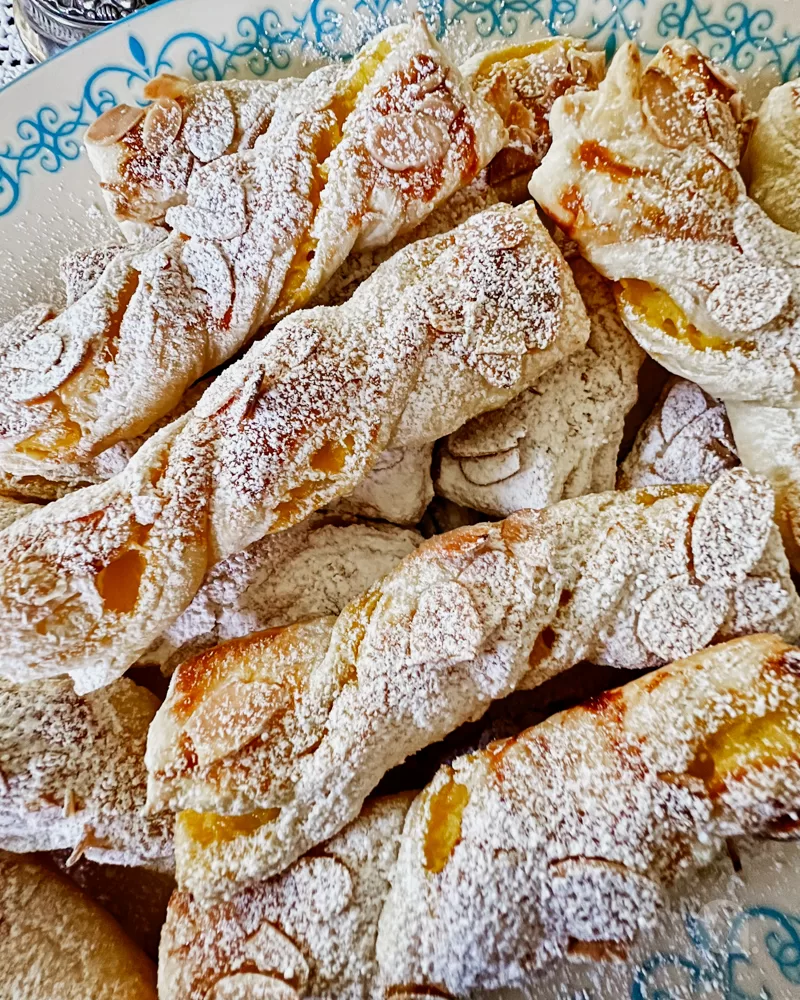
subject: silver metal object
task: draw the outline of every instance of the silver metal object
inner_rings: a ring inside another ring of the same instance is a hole
[[[15,20],[25,46],[35,59],[42,61],[71,44],[84,38],[96,30],[113,23],[128,14],[156,3],[159,0],[14,0]]]

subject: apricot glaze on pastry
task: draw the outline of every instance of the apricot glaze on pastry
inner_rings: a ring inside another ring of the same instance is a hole
[[[800,606],[773,518],[774,497],[768,484],[739,469],[723,474],[711,488],[692,486],[593,495],[432,538],[336,617],[318,618],[221,646],[181,665],[150,731],[146,761],[149,773],[148,804],[151,810],[179,810],[176,834],[178,882],[201,898],[223,895],[242,885],[273,874],[355,818],[370,791],[390,768],[482,713],[497,699],[520,687],[534,687],[581,661],[632,669],[658,666],[727,637],[772,630],[792,642],[800,636]]]
[[[269,533],[287,528],[355,488],[385,449],[421,446],[451,432],[469,418],[510,400],[549,368],[586,343],[589,323],[570,271],[530,203],[515,209],[500,204],[445,235],[413,243],[388,261],[342,306],[301,311],[287,318],[214,381],[193,410],[148,440],[121,474],[103,484],[76,492],[13,523],[0,537],[0,622],[6,646],[0,673],[17,683],[66,672],[83,692],[102,685],[125,671],[188,606],[209,567]]]
[[[85,146],[120,234],[112,244],[72,251],[61,264],[65,305],[36,305],[0,323],[0,995],[37,1000],[457,1000],[487,989],[538,989],[537,975],[558,963],[624,960],[737,837],[792,839],[800,828],[800,601],[791,572],[800,568],[800,93],[796,81],[775,88],[754,115],[735,82],[687,41],[669,40],[645,68],[634,44],[623,45],[609,65],[583,41],[559,37],[480,48],[458,67],[419,14],[378,34],[353,56],[295,80],[195,82],[164,74],[145,84],[143,105],[111,108],[88,129]]]
[[[620,49],[598,91],[569,94],[555,103],[550,117],[553,145],[531,180],[530,191],[600,272],[619,283],[620,316],[645,350],[673,373],[693,381],[725,403],[740,457],[749,468],[770,477],[778,495],[783,535],[792,564],[800,568],[800,465],[798,461],[800,386],[795,360],[800,346],[800,237],[778,225],[749,197],[737,166],[754,122],[735,86],[687,42],[667,42],[645,70],[632,43]],[[758,451],[753,442],[766,437],[770,445]]]

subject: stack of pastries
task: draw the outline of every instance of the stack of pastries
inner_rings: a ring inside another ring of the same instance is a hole
[[[63,262],[66,305],[36,305],[0,326],[0,923],[0,994],[37,1000],[107,997],[212,1000],[463,997],[478,989],[532,985],[547,965],[617,959],[656,922],[665,900],[725,850],[730,837],[791,837],[800,826],[800,607],[791,572],[800,568],[800,151],[800,90],[779,86],[756,116],[732,81],[686,41],[668,41],[645,69],[632,43],[610,62],[568,37],[489,50],[456,67],[418,16],[377,36],[351,60],[295,81],[195,83],[164,75],[147,84],[147,107],[115,107],[89,128],[85,145],[121,234],[117,245],[83,250]],[[525,715],[516,701],[558,679],[570,708]]]

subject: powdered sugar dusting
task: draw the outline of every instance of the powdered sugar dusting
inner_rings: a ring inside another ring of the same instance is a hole
[[[448,438],[440,451],[436,492],[461,504],[502,517],[525,507],[540,508],[562,499],[614,488],[616,464],[626,414],[637,397],[637,375],[643,354],[622,325],[608,283],[581,261],[574,264],[577,285],[590,315],[591,331],[587,349],[570,357],[502,409],[475,418]]]
[[[727,472],[718,480],[722,497],[733,488],[753,510],[733,514],[701,490],[601,494],[565,501],[539,512],[524,511],[494,525],[479,525],[433,539],[340,614],[325,654],[308,647],[291,707],[277,723],[263,722],[258,740],[249,728],[247,744],[210,768],[186,759],[192,724],[185,719],[181,691],[195,674],[186,663],[174,674],[172,691],[152,726],[148,756],[151,802],[214,812],[279,809],[275,818],[247,835],[209,843],[188,835],[178,843],[179,882],[198,896],[213,897],[277,871],[356,816],[367,794],[393,765],[485,711],[491,701],[521,686],[533,687],[582,660],[628,668],[655,666],[679,652],[696,649],[736,626],[746,633],[757,623],[745,620],[748,607],[758,614],[758,627],[764,627],[761,601],[739,596],[732,576],[714,589],[693,575],[697,552],[726,552],[726,541],[747,518],[759,521],[761,482],[749,480],[744,472]],[[746,580],[781,588],[768,629],[793,640],[800,632],[800,606],[774,526]],[[248,681],[239,674],[246,650],[219,648],[215,683],[230,683],[244,698]],[[214,713],[213,700],[198,692],[199,704]],[[720,516],[703,518],[704,505],[718,509]],[[753,495],[744,500],[748,480]]]
[[[217,643],[306,618],[339,613],[349,601],[387,573],[422,541],[416,533],[385,525],[360,523],[344,515],[313,514],[297,527],[268,537],[213,566],[190,606],[141,659],[140,663],[160,665],[165,673],[171,673],[180,662]]]
[[[84,854],[91,859],[119,864],[159,867],[171,865],[171,816],[148,819],[141,817],[146,787],[144,753],[147,730],[158,704],[154,696],[123,678],[102,691],[82,698],[76,695],[70,682],[62,680],[43,681],[23,686],[0,683],[0,768],[6,785],[0,799],[0,847],[22,853],[69,848],[75,857]]]
[[[187,893],[177,893],[171,901],[163,934],[159,983],[161,1000],[205,1000],[211,985],[229,984],[232,990],[243,966],[249,969],[244,996],[254,996],[254,990],[264,990],[268,996],[284,996],[271,991],[285,987],[288,996],[333,996],[347,1000],[367,1000],[377,988],[375,944],[379,914],[389,887],[389,874],[395,860],[400,832],[411,796],[401,795],[368,803],[360,817],[327,844],[318,854],[298,861],[280,876],[243,891],[227,902],[203,907]]]
[[[631,451],[621,465],[618,480],[619,489],[698,482],[710,484],[724,471],[738,464],[736,448],[724,405],[709,397],[698,385],[675,377],[667,383],[654,411],[639,431]]]
[[[443,769],[415,801],[407,818],[391,891],[381,917],[378,952],[384,988],[435,985],[459,996],[474,988],[535,985],[537,971],[560,959],[620,958],[641,933],[654,925],[668,888],[724,851],[725,837],[763,832],[795,817],[800,776],[797,760],[797,708],[800,701],[796,650],[767,635],[715,647],[553,718],[511,740],[500,741]],[[758,738],[759,726],[775,728],[780,750]],[[460,811],[438,812],[460,790]],[[441,844],[442,858],[431,867],[433,844]]]

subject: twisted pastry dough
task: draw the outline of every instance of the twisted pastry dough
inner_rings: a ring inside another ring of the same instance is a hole
[[[638,399],[637,375],[644,355],[619,319],[610,285],[582,260],[575,260],[571,266],[590,317],[591,333],[586,349],[571,356],[504,408],[479,416],[451,435],[440,449],[436,492],[454,501],[492,515],[505,516],[524,507],[541,508],[563,499],[614,489],[617,461],[627,413]]]
[[[437,439],[476,414],[505,403],[587,340],[589,323],[569,270],[529,204],[516,209],[500,205],[445,235],[412,244],[377,271],[343,307],[312,309],[288,318],[215,381],[192,412],[158,433],[136,454],[124,472],[107,483],[74,493],[16,522],[0,534],[0,618],[5,642],[0,672],[18,682],[67,672],[82,691],[107,683],[130,666],[191,602],[209,566],[272,532],[286,529],[355,487],[386,448],[412,448]]]
[[[126,234],[139,237],[147,227],[165,225],[167,209],[186,202],[186,192],[194,169],[252,146],[269,130],[280,101],[280,115],[299,115],[310,106],[328,103],[348,72],[343,64],[334,64],[312,73],[305,81],[291,78],[277,81],[227,81],[195,84],[165,73],[145,85],[144,96],[153,102],[146,108],[121,105],[104,114],[87,132],[85,144],[110,209]],[[550,141],[547,117],[556,97],[573,89],[594,89],[602,78],[605,66],[604,54],[588,50],[584,41],[566,37],[511,46],[473,57],[460,69],[468,84],[499,113],[508,130],[508,143],[493,160],[488,183],[507,200],[518,177],[526,179],[545,153]],[[403,27],[383,34],[392,45],[407,29]]]
[[[282,875],[242,891],[229,901],[208,906],[197,902],[188,892],[178,892],[171,899],[162,936],[159,972],[159,1000],[221,1000],[237,997],[291,1000],[307,997],[361,1000],[378,995],[375,950],[379,914],[389,889],[389,879],[405,817],[413,795],[398,795],[368,803],[358,818],[314,855],[299,859]]]
[[[171,674],[181,661],[221,642],[312,617],[340,613],[350,601],[388,573],[423,541],[418,533],[391,526],[359,522],[343,514],[320,513],[311,515],[295,527],[266,537],[212,567],[188,608],[141,657],[139,663],[158,665],[165,674]]]
[[[479,717],[492,701],[521,686],[534,687],[582,660],[626,668],[655,666],[730,636],[770,629],[792,640],[800,634],[800,605],[772,516],[775,501],[768,484],[739,469],[723,474],[713,486],[593,495],[432,538],[335,619],[322,618],[217,648],[180,666],[148,736],[149,809],[183,809],[176,826],[176,860],[179,884],[199,897],[217,896],[278,871],[352,820],[383,775],[407,756],[441,739],[463,722]]]
[[[167,210],[187,202],[187,190],[195,170],[223,156],[250,149],[269,128],[279,100],[284,100],[301,81],[290,78],[277,81],[245,80],[195,83],[164,73],[145,84],[143,96],[152,102],[148,107],[120,105],[106,112],[86,131],[85,144],[89,159],[99,178],[107,206],[129,240],[139,238],[148,227],[165,225]],[[311,86],[323,92],[329,88],[340,67],[315,74]]]
[[[473,988],[533,985],[537,970],[561,958],[620,957],[642,929],[654,925],[667,887],[706,865],[725,848],[725,837],[793,831],[800,820],[800,651],[771,635],[743,638],[709,649],[552,718],[512,739],[499,741],[444,768],[410,807],[390,892],[381,916],[377,952],[386,995],[398,992],[462,996]]]
[[[0,994],[10,1000],[85,1000],[89,997],[102,997],[106,1000],[156,1000],[156,971],[154,965],[125,935],[114,920],[67,879],[33,859],[0,853],[0,919],[3,929],[0,939]]]
[[[206,84],[194,87],[173,78],[161,78],[148,86],[147,94],[157,98],[146,114],[143,109],[114,110],[98,122],[87,138],[88,151],[113,199],[118,217],[135,218],[139,226],[164,220],[167,206],[186,202],[185,188],[198,160],[216,160],[237,148],[249,148],[257,131],[268,127],[280,96],[275,129],[278,137],[291,119],[307,112],[309,106],[329,106],[345,71],[340,65],[314,74],[306,81],[288,81],[286,94],[273,84]],[[455,193],[421,225],[397,237],[387,246],[355,252],[316,298],[316,304],[340,305],[377,266],[412,240],[445,232],[503,197],[512,196],[514,184],[522,193],[533,165],[550,142],[546,116],[556,95],[576,88],[595,86],[602,75],[604,56],[587,52],[584,43],[566,39],[512,47],[473,61],[466,69],[470,81],[496,110],[510,130],[510,146],[499,153],[492,169],[493,187],[484,180]],[[434,492],[430,472],[430,444],[421,448],[392,452],[377,461],[375,472],[351,497],[340,502],[339,509],[410,525],[420,520]],[[99,479],[83,469],[83,483]],[[165,127],[164,120],[172,114],[173,127]],[[81,468],[71,474],[80,481]]]
[[[800,82],[792,81],[770,91],[759,110],[758,119],[748,145],[742,168],[750,195],[778,225],[794,232],[800,232],[800,193],[798,189],[800,177]]]
[[[0,848],[21,853],[70,849],[69,865],[84,855],[91,860],[126,865],[144,865],[162,869],[172,867],[172,817],[145,818],[141,815],[145,800],[146,776],[144,757],[146,733],[160,703],[151,693],[123,677],[104,690],[80,698],[68,680],[56,679],[19,686],[0,681]]]
[[[775,224],[747,195],[736,165],[750,123],[737,92],[686,42],[669,42],[644,72],[634,46],[620,50],[598,92],[572,95],[557,102],[550,117],[555,141],[531,182],[531,191],[547,212],[570,232],[587,258],[606,276],[623,281],[618,301],[623,319],[640,344],[670,371],[691,380],[726,404],[738,450],[746,465],[769,476],[778,493],[784,539],[794,566],[800,566],[800,465],[796,456],[800,435],[800,387],[795,360],[800,349],[800,238]]]
[[[685,483],[712,483],[726,470],[737,466],[739,461],[725,407],[707,395],[699,386],[680,378],[671,378],[665,386],[653,412],[640,429],[629,454],[620,465],[616,488],[627,489]]]
[[[257,148],[221,159],[192,175],[186,204],[169,208],[166,219],[175,232],[153,247],[122,249],[108,264],[92,289],[57,316],[46,306],[33,306],[0,329],[0,466],[15,475],[32,474],[62,462],[84,462],[121,439],[138,435],[176,405],[189,384],[228,358],[263,325],[303,305],[353,249],[382,246],[407,229],[412,229],[456,189],[471,181],[506,140],[501,118],[469,88],[432,38],[420,17],[407,25],[389,30],[366,46],[316,104],[312,101],[297,115],[293,106],[278,106],[269,131]]]

